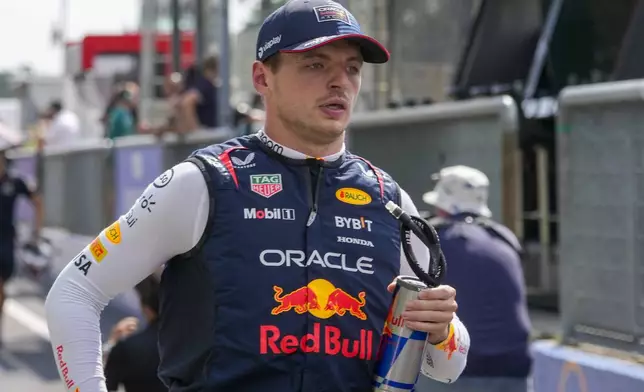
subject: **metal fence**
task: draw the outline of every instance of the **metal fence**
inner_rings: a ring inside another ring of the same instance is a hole
[[[492,183],[490,206],[497,219],[503,220],[511,227],[520,222],[519,209],[520,180],[514,158],[517,147],[517,129],[516,108],[511,98],[501,97],[405,109],[373,112],[356,115],[350,127],[348,143],[350,149],[366,157],[392,174],[421,207],[421,194],[431,188],[430,175],[446,165],[464,164],[476,167],[487,173]],[[43,155],[44,176],[42,186],[45,202],[45,224],[64,228],[76,234],[93,235],[129,209],[147,185],[164,170],[183,160],[195,149],[230,138],[233,134],[227,129],[200,132],[183,137],[168,135],[161,139],[146,135],[125,137],[112,142],[108,140],[93,141],[63,149],[46,149]],[[31,176],[35,173],[35,158],[29,154],[14,154],[14,169]],[[26,205],[20,204],[19,219],[30,219],[31,213]]]
[[[519,159],[517,109],[512,98],[505,96],[393,110],[387,110],[356,114],[348,132],[349,147],[352,151],[365,157],[392,175],[410,195],[419,209],[423,209],[422,194],[434,187],[430,175],[439,171],[442,167],[461,164],[478,168],[488,175],[491,183],[489,205],[494,217],[519,233],[522,226],[521,190],[522,186],[520,167],[517,163]]]
[[[561,94],[557,141],[560,236],[560,300],[565,339],[592,342],[644,353],[644,247],[644,80],[623,82],[599,84],[565,89]]]
[[[40,185],[44,197],[45,225],[65,229],[74,234],[91,236],[95,235],[119,216],[127,211],[140,195],[147,185],[166,169],[183,160],[194,150],[211,144],[225,141],[234,135],[228,129],[209,130],[182,137],[168,135],[161,139],[146,135],[126,137],[113,142],[109,140],[92,140],[66,147],[46,148],[43,154],[43,174]],[[32,153],[17,151],[9,155],[12,160],[12,170],[32,178],[36,178],[36,158]],[[28,203],[21,202],[18,206],[17,217],[19,221],[31,221],[34,213]]]

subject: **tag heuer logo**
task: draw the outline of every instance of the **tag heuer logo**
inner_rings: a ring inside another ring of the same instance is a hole
[[[251,190],[256,193],[265,197],[268,198],[280,192],[283,188],[282,183],[281,174],[261,174],[257,175],[250,175],[251,185]]]

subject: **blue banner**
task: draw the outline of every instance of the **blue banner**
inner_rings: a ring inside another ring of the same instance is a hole
[[[155,145],[119,147],[114,149],[114,172],[115,212],[115,219],[127,212],[145,189],[163,170],[163,150],[161,144]]]
[[[533,344],[534,364],[534,392],[605,392],[609,391],[618,392],[644,391],[644,366],[634,363],[606,356],[602,356],[567,347],[548,341],[541,341]]]

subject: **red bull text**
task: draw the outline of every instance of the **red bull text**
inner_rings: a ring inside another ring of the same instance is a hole
[[[401,276],[396,279],[396,286],[383,331],[375,368],[374,383],[374,392],[395,392],[412,391],[416,383],[420,370],[427,333],[412,330],[404,325],[402,314],[408,301],[417,299],[419,292],[427,286],[415,277]]]
[[[302,336],[283,334],[279,327],[274,325],[260,325],[260,354],[291,354],[299,351],[307,353],[320,353],[328,355],[339,355],[350,358],[356,357],[365,360],[372,360],[375,356],[372,349],[373,345],[373,331],[361,328],[358,339],[345,337],[339,327],[318,323],[313,323],[313,331]],[[320,319],[325,319],[335,316],[351,316],[361,320],[367,320],[367,315],[362,309],[366,304],[366,292],[359,292],[355,297],[324,279],[317,279],[310,282],[307,286],[285,293],[283,287],[273,286],[274,293],[273,298],[279,304],[271,310],[271,315],[278,315],[285,312],[293,311],[298,314],[308,313]]]

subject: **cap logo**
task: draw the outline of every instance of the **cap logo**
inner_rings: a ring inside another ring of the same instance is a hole
[[[278,35],[263,44],[263,45],[259,47],[258,52],[258,58],[262,58],[263,55],[265,51],[269,49],[275,45],[280,43],[281,41],[282,35]]]
[[[303,45],[302,44],[302,48],[306,48],[317,45],[327,40],[328,40],[329,37],[325,37],[319,37],[307,42]]]
[[[333,21],[342,22],[351,25],[351,22],[347,11],[343,7],[339,6],[329,5],[319,6],[313,7],[318,22],[326,22]]]

